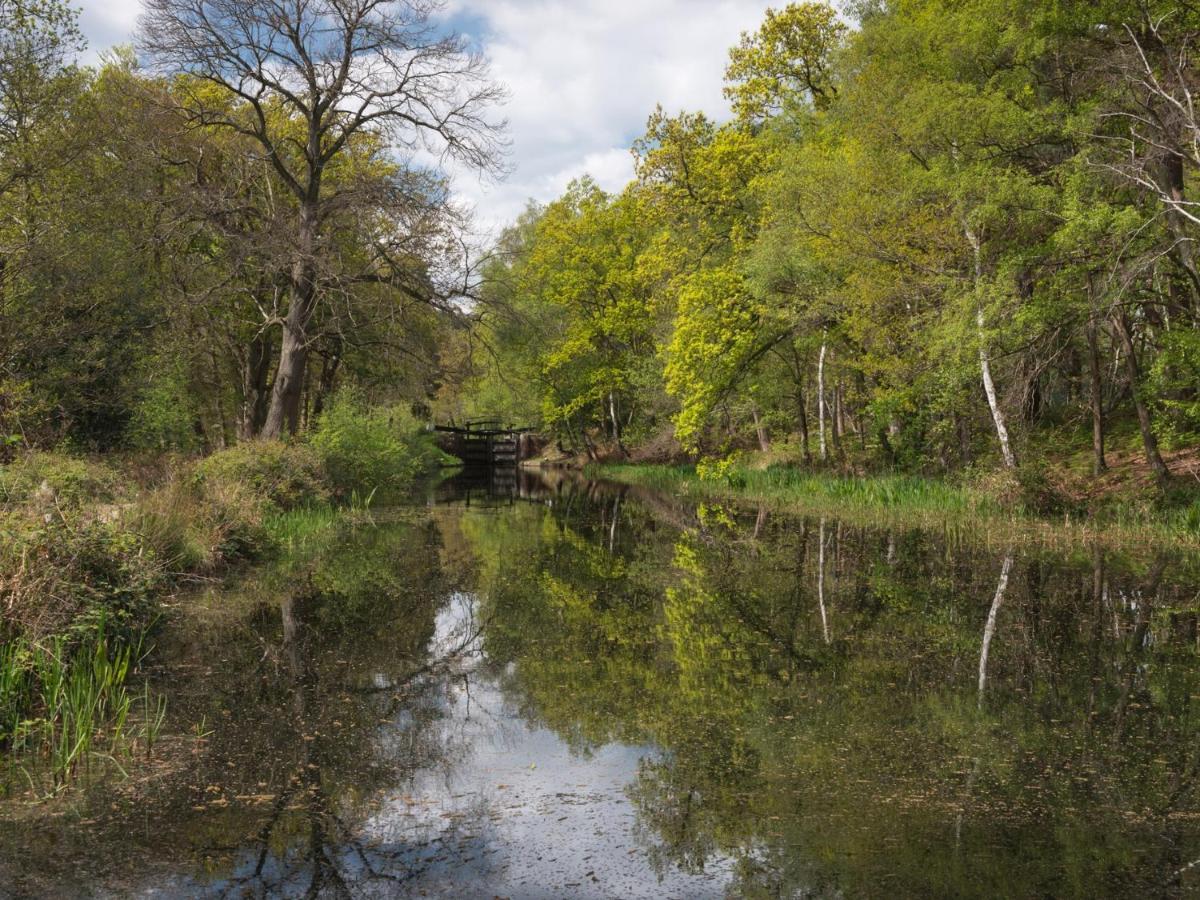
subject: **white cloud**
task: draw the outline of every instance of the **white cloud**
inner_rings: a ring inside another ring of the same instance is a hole
[[[512,96],[505,111],[511,127],[513,173],[505,183],[485,189],[464,185],[462,193],[475,204],[482,224],[511,221],[530,197],[543,202],[556,196],[571,178],[588,171],[605,189],[619,188],[633,173],[628,149],[657,102],[671,112],[700,109],[720,118],[728,112],[721,91],[727,51],[743,31],[757,27],[769,3],[754,0],[455,0],[452,11],[480,29],[466,28],[490,56],[496,78],[508,85]]]
[[[451,22],[477,41],[491,58],[494,76],[509,87],[511,98],[504,112],[510,123],[511,175],[501,184],[482,184],[468,176],[457,179],[460,196],[475,207],[482,226],[492,228],[514,219],[528,199],[550,201],[574,177],[588,172],[606,189],[618,189],[633,173],[628,147],[643,128],[647,117],[659,101],[669,112],[700,109],[720,118],[728,110],[720,92],[726,55],[743,30],[754,29],[761,20],[770,0],[450,0],[446,9]],[[114,43],[128,41],[137,16],[137,0],[83,0],[83,23],[95,52]]]
[[[95,63],[104,51],[115,45],[130,43],[141,7],[139,0],[82,0],[80,24],[88,40],[88,47],[84,62]]]

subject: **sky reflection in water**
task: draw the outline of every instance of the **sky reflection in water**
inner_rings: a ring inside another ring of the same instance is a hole
[[[980,546],[928,532],[891,531],[706,507],[604,485],[523,475],[519,480],[444,483],[413,508],[379,512],[377,525],[338,530],[294,558],[184,606],[163,634],[154,685],[169,696],[169,735],[154,759],[45,807],[6,803],[0,871],[11,895],[413,896],[546,897],[1187,895],[1199,883],[1198,772],[1196,561]]]

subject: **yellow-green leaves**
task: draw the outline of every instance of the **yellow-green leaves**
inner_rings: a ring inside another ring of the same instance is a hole
[[[837,95],[836,81],[831,58],[846,37],[847,29],[827,2],[805,2],[789,5],[779,12],[768,8],[764,23],[755,34],[743,34],[740,44],[730,51],[730,61],[726,71],[727,87],[725,91],[739,117],[747,121],[756,121],[766,118],[791,103],[808,102],[818,109],[828,109]]]
[[[732,385],[740,371],[750,362],[758,341],[757,325],[760,315],[739,274],[731,268],[724,267],[699,273],[688,280],[679,292],[674,333],[670,343],[665,371],[667,389],[680,399],[682,407],[676,419],[676,437],[686,445],[693,445],[710,417],[714,405]]]

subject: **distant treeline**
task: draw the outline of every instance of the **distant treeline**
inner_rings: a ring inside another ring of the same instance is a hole
[[[1200,426],[1200,292],[1198,171],[1200,167],[1200,78],[1193,64],[1200,34],[1200,5],[1175,0],[861,0],[840,14],[823,3],[799,3],[773,12],[729,52],[726,93],[735,116],[722,125],[699,113],[655,111],[634,147],[636,179],[613,195],[584,178],[547,206],[533,206],[506,233],[488,275],[488,327],[466,395],[475,408],[540,419],[578,452],[663,442],[671,430],[683,450],[713,455],[788,440],[796,459],[845,459],[912,467],[1021,466],[1056,449],[1104,471],[1106,434],[1116,435],[1164,480],[1164,449],[1194,441]]]
[[[502,91],[489,81],[485,64],[460,38],[435,29],[436,3],[317,0],[310,3],[147,0],[135,48],[114,51],[96,68],[75,63],[83,46],[76,13],[65,0],[0,0],[0,461],[20,447],[137,448],[201,451],[308,428],[340,381],[352,382],[373,402],[426,407],[439,384],[439,346],[458,323],[472,283],[464,214],[454,206],[440,159],[482,172],[496,167],[501,126],[489,117]]]

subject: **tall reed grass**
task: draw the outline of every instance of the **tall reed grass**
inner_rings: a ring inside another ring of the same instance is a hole
[[[692,499],[745,500],[803,514],[828,515],[865,522],[947,527],[988,536],[1003,535],[1005,540],[1029,540],[1056,544],[1097,541],[1127,545],[1188,547],[1200,543],[1200,501],[1175,506],[1153,507],[1142,504],[1107,507],[1090,515],[1064,512],[1061,517],[1039,516],[1019,503],[1002,502],[985,489],[910,475],[874,475],[860,478],[842,477],[780,466],[757,469],[733,467],[722,469],[719,477],[701,477],[692,466],[618,465],[589,466],[586,474]]]
[[[699,497],[719,498],[734,495],[755,500],[789,503],[809,503],[828,502],[846,508],[901,510],[905,509],[970,514],[1002,514],[1003,508],[987,497],[944,482],[907,475],[885,475],[866,478],[848,478],[808,472],[793,468],[773,466],[765,469],[735,468],[722,478],[702,479],[692,467],[659,465],[606,465],[593,468],[592,474],[657,489]]]
[[[153,696],[147,684],[140,696],[131,691],[128,682],[142,656],[142,643],[122,641],[101,622],[90,635],[79,641],[60,634],[36,643],[19,636],[0,645],[0,749],[4,750],[11,764],[22,771],[31,786],[45,778],[55,791],[98,758],[117,763],[117,756],[130,753],[140,740],[149,751],[161,729],[165,715],[165,699]]]

